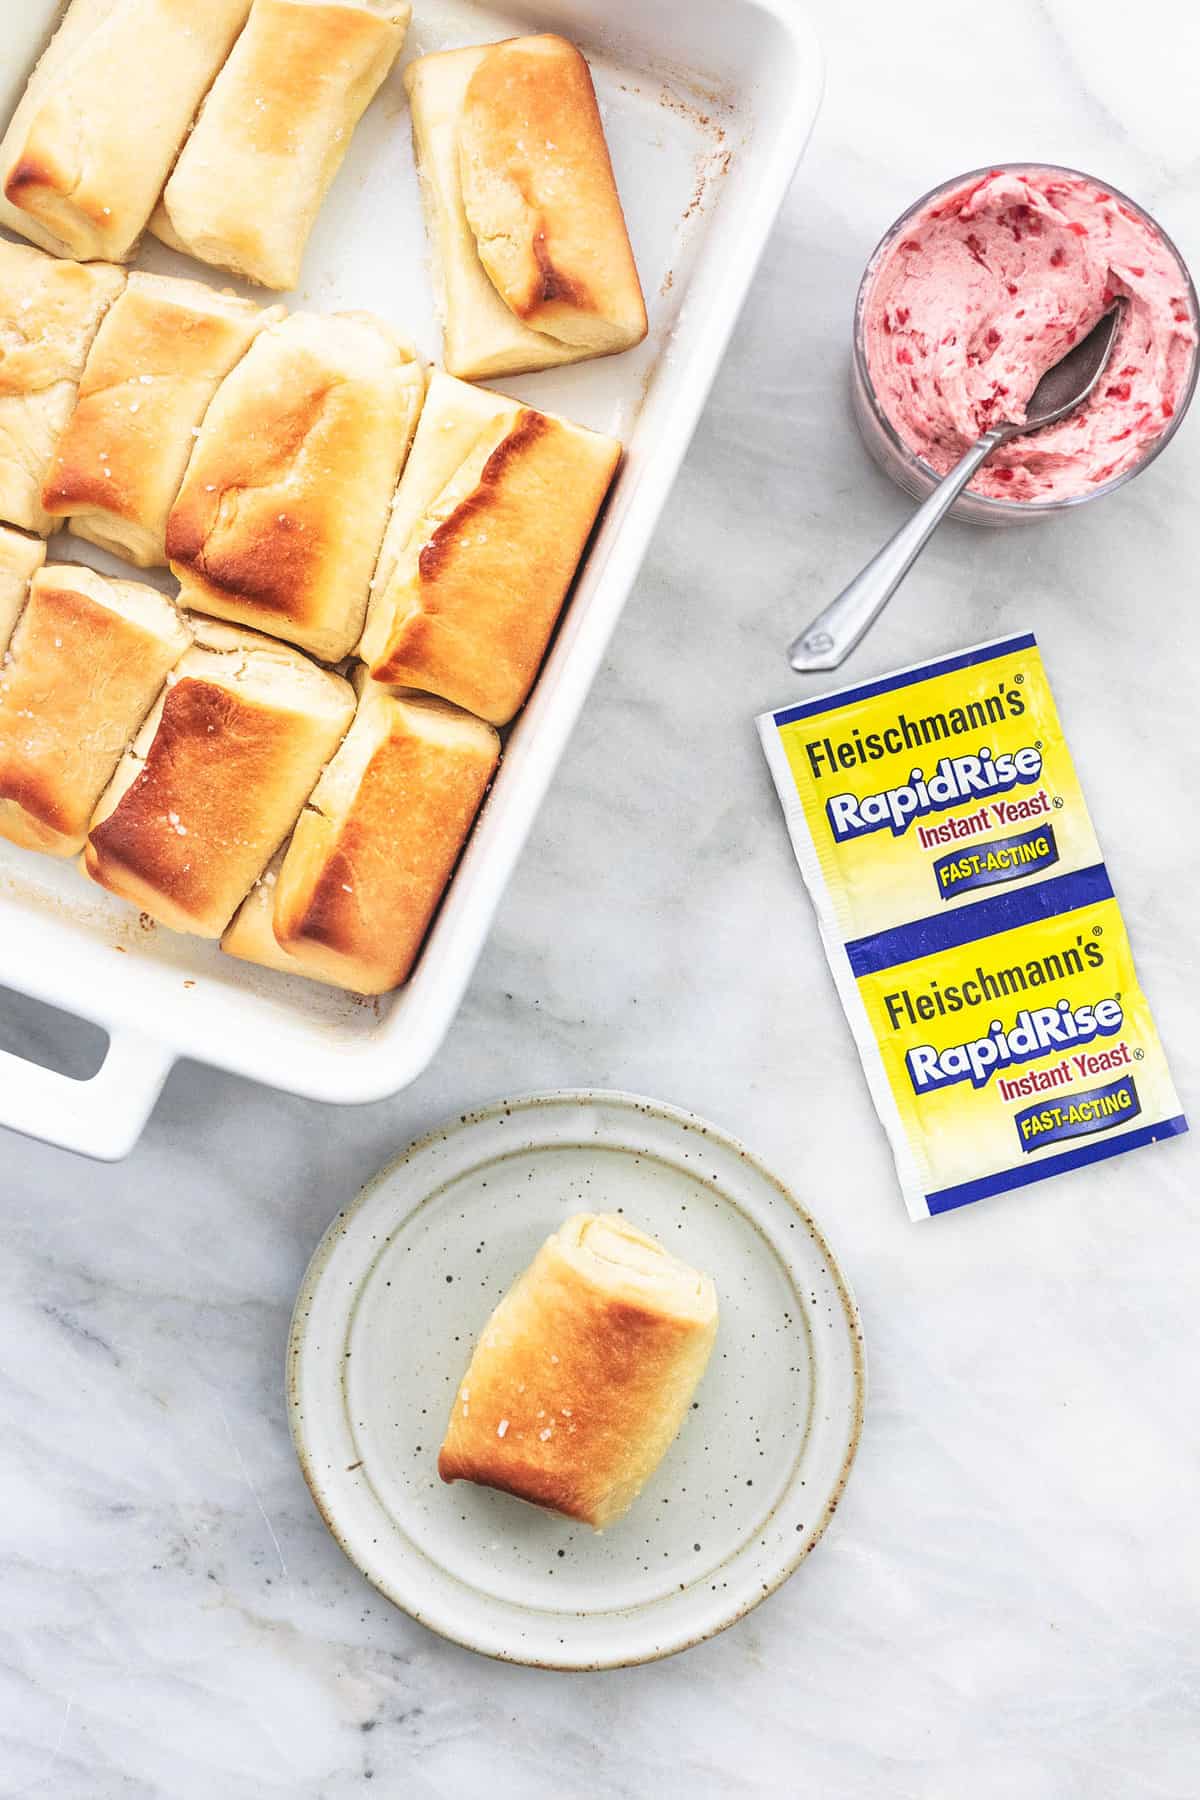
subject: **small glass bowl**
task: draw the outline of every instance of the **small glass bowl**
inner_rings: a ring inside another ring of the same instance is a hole
[[[1164,243],[1179,265],[1193,320],[1200,320],[1200,300],[1186,263],[1171,238],[1145,210],[1118,189],[1079,170],[1042,162],[993,164],[952,178],[918,199],[885,233],[869,260],[858,291],[854,315],[852,367],[852,398],[855,417],[867,448],[881,468],[907,493],[923,501],[943,478],[901,440],[880,405],[869,376],[864,339],[864,313],[873,278],[887,248],[932,201],[992,173],[1061,173],[1093,183],[1140,215]],[[998,499],[966,490],[953,504],[949,516],[974,524],[1005,526],[1058,515],[1111,493],[1144,470],[1167,447],[1185,417],[1200,376],[1200,351],[1193,350],[1189,376],[1172,419],[1135,464],[1087,493],[1056,499],[1027,501]]]

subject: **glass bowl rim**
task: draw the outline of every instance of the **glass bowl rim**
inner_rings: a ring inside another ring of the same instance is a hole
[[[902,460],[937,484],[944,478],[902,440],[883,409],[870,376],[865,352],[863,322],[868,289],[885,250],[912,218],[929,203],[953,188],[996,174],[1043,171],[1077,177],[1106,192],[1129,207],[1153,229],[1174,258],[1182,274],[1194,327],[1200,336],[1200,296],[1187,263],[1175,242],[1150,212],[1117,187],[1075,167],[1042,161],[1028,160],[985,164],[939,183],[911,203],[882,234],[867,261],[855,298],[853,341],[854,369],[869,403],[871,413]],[[998,514],[1020,517],[1038,513],[1052,514],[1091,501],[1116,490],[1148,467],[1173,439],[1189,409],[1200,380],[1200,340],[1193,346],[1189,375],[1174,416],[1137,461],[1106,482],[1085,493],[1044,500],[1008,500],[964,490],[964,499]]]

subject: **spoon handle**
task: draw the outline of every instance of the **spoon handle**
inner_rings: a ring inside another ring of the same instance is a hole
[[[789,657],[792,668],[800,673],[835,669],[855,648],[899,586],[938,525],[981,464],[1012,433],[998,428],[984,435],[949,472],[910,519],[790,646]]]

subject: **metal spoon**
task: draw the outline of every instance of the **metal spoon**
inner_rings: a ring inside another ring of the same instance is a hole
[[[1024,423],[1001,422],[979,439],[922,504],[913,516],[835,599],[819,613],[789,648],[791,667],[800,673],[835,669],[858,644],[901,583],[952,504],[990,454],[1009,439],[1043,429],[1067,416],[1088,398],[1105,372],[1116,340],[1123,305],[1119,300],[1101,319],[1090,333],[1044,374],[1031,397]]]

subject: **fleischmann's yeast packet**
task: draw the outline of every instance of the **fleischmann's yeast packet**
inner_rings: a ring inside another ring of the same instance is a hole
[[[979,647],[760,717],[759,729],[836,982],[896,1161],[910,1216],[922,1219],[1187,1130],[1032,633]]]
[[[767,751],[799,853],[797,807],[822,880],[814,899],[847,939],[973,902],[983,896],[1098,863],[1102,857],[1032,634],[990,644],[780,711],[760,722]]]

